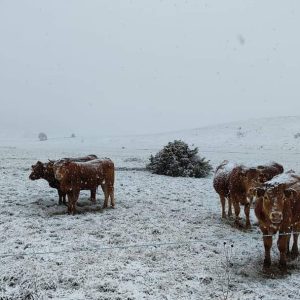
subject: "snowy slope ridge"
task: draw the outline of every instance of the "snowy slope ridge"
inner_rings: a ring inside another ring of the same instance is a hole
[[[177,139],[181,139],[200,148],[200,150],[217,150],[220,148],[233,151],[240,150],[263,149],[276,151],[287,150],[300,150],[300,137],[295,139],[295,135],[300,132],[300,115],[293,117],[286,117],[266,118],[222,124],[194,129],[155,134],[141,135],[115,136],[110,136],[86,137],[84,136],[73,139],[65,138],[67,139],[53,137],[49,136],[49,140],[44,143],[39,142],[35,139],[22,139],[18,141],[15,139],[0,138],[0,146],[20,145],[41,148],[44,146],[53,148],[63,146],[67,148],[97,147],[121,147],[137,149],[155,148],[159,148],[168,142]]]
[[[143,136],[132,138],[132,141],[140,141],[141,144],[146,144],[153,145],[153,140],[155,140],[158,147],[170,140],[179,138],[203,148],[211,149],[215,149],[219,147],[234,150],[237,148],[246,149],[272,149],[276,150],[299,149],[300,143],[300,139],[295,139],[294,135],[300,132],[300,117],[279,117],[275,118],[253,119],[252,120],[223,124],[201,128],[154,135]]]

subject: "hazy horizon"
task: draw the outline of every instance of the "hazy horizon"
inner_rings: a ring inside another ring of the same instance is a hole
[[[300,3],[296,1],[285,3],[278,1],[203,1],[197,0],[179,1],[155,0],[150,2],[133,0],[73,2],[56,1],[0,1],[0,32],[1,36],[0,61],[0,126],[2,134],[10,132],[25,136],[34,136],[42,130],[50,136],[66,136],[72,133],[79,135],[114,135],[147,134],[193,128],[263,117],[294,116],[300,109],[298,79],[300,68],[300,42],[296,35],[300,24]]]

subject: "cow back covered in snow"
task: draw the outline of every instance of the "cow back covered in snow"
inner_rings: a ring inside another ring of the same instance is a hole
[[[32,171],[29,177],[29,179],[33,180],[44,179],[48,182],[50,187],[53,188],[57,189],[59,197],[59,204],[63,204],[62,203],[66,204],[66,195],[65,193],[61,191],[59,181],[55,178],[54,171],[54,164],[57,163],[62,163],[68,161],[72,161],[83,162],[92,160],[97,158],[97,156],[95,155],[88,155],[88,156],[73,158],[64,158],[56,161],[52,160],[48,160],[50,161],[46,163],[43,163],[39,161],[34,165],[32,165]],[[96,196],[96,190],[91,190],[91,199],[94,200]]]
[[[115,174],[114,163],[109,159],[96,159],[88,162],[76,162],[70,161],[60,162],[54,165],[55,178],[60,182],[60,187],[63,192],[67,194],[68,198],[68,212],[74,214],[76,211],[76,203],[79,196],[80,190],[96,189],[100,184],[104,192],[105,197],[103,208],[107,208],[109,197],[113,208],[115,206],[114,195],[114,178]]]
[[[263,239],[265,251],[264,267],[267,268],[271,265],[271,257],[270,253],[272,244],[272,236],[279,231],[279,235],[277,243],[280,254],[280,267],[285,270],[286,268],[286,257],[289,252],[289,244],[291,230],[299,231],[300,209],[300,177],[296,176],[294,172],[287,172],[276,176],[271,180],[266,182],[262,187],[256,189],[257,201],[256,200],[255,213],[259,222],[259,226],[263,234]],[[294,256],[298,255],[298,248],[297,244],[298,234],[294,233],[294,241],[292,249],[292,255]]]

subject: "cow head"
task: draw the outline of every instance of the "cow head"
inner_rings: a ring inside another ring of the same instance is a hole
[[[64,161],[66,162],[54,164],[54,172],[55,178],[59,181],[63,180],[69,172],[68,167],[71,163],[71,161]]]
[[[33,180],[37,180],[43,178],[44,176],[45,168],[43,163],[39,161],[34,165],[32,165],[32,171],[29,177],[29,179]]]
[[[288,201],[285,196],[284,190],[285,190],[284,186],[279,185],[277,186],[268,187],[262,188],[257,188],[256,191],[256,197],[261,198],[263,202],[263,211],[264,213],[268,218],[271,222],[271,223],[276,225],[280,224],[283,220],[284,212],[284,208],[287,201]]]
[[[258,186],[255,184],[257,181],[258,177],[260,173],[260,171],[256,168],[249,168],[242,170],[241,175],[243,181],[249,188],[249,189],[254,186]]]

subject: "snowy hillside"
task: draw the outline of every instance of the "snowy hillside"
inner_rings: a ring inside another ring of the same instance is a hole
[[[251,217],[253,226],[251,230],[238,230],[233,225],[233,220],[222,220],[220,202],[212,186],[212,179],[174,178],[156,175],[130,168],[144,168],[149,156],[169,141],[180,139],[199,147],[200,151],[215,166],[225,159],[246,163],[257,163],[274,160],[283,164],[286,169],[293,168],[300,173],[300,136],[297,140],[294,135],[300,132],[300,117],[284,117],[278,118],[254,120],[182,131],[152,135],[117,137],[78,137],[74,139],[50,139],[44,143],[31,139],[0,139],[0,205],[0,298],[7,299],[194,299],[225,299],[223,291],[229,290],[229,299],[281,299],[285,298],[300,299],[300,261],[288,261],[290,275],[282,276],[278,270],[278,251],[274,241],[272,253],[272,273],[267,275],[262,272],[263,250],[262,239],[252,210]],[[56,190],[50,189],[45,181],[32,181],[28,179],[31,165],[37,161],[69,156],[92,154],[113,158],[117,167],[129,168],[125,171],[117,171],[115,188],[116,196],[116,209],[102,210],[103,196],[101,191],[97,192],[97,205],[92,205],[88,199],[89,193],[82,191],[78,205],[79,214],[75,216],[66,215],[66,207],[57,205],[58,199]],[[224,266],[229,262],[229,270]],[[225,280],[230,274],[230,282]]]

